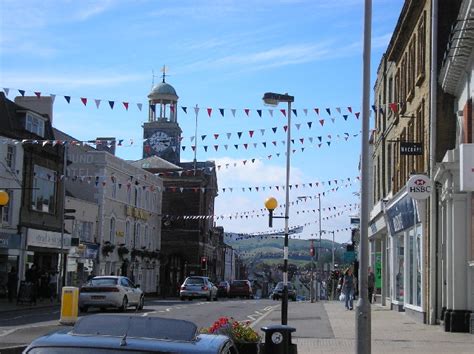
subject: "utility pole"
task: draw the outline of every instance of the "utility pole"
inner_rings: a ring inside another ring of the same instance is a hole
[[[355,317],[356,327],[356,354],[371,354],[371,309],[368,300],[368,246],[369,186],[369,136],[370,102],[370,68],[371,38],[372,0],[365,0],[364,19],[363,74],[362,129],[361,178],[361,204],[359,258],[359,299],[356,305]]]
[[[323,270],[323,266],[321,262],[321,252],[322,242],[321,215],[322,210],[321,209],[321,196],[318,192],[318,199],[319,207],[318,205],[319,215],[319,242],[318,255],[318,259],[321,265],[320,270],[320,276],[322,276]],[[318,299],[320,294],[319,292],[316,296],[316,299]],[[318,290],[318,285],[317,288]]]

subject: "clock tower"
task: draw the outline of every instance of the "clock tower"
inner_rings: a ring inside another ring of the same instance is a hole
[[[143,146],[143,159],[152,156],[157,156],[166,160],[174,164],[179,164],[180,160],[180,143],[182,131],[177,122],[177,107],[178,97],[175,90],[172,86],[165,82],[165,75],[163,74],[162,82],[155,86],[148,96],[149,102],[149,113],[148,122],[145,122],[143,126],[144,139]]]

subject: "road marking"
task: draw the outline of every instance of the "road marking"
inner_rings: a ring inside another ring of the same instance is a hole
[[[261,316],[255,320],[250,324],[250,327],[253,328],[267,316],[275,309],[279,307],[281,305],[274,305],[276,306],[271,306],[267,307],[263,310],[267,311]],[[257,310],[256,312],[258,312]],[[249,315],[248,317],[250,317]]]

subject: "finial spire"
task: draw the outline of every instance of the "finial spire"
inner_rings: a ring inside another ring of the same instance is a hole
[[[162,77],[162,82],[165,83],[165,81],[166,73],[167,69],[165,65],[164,64],[161,70],[163,74]]]

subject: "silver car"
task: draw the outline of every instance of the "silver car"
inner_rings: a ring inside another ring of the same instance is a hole
[[[98,307],[102,309],[109,307],[114,307],[118,308],[122,311],[126,311],[129,306],[135,306],[137,310],[142,309],[144,304],[144,295],[141,289],[130,281],[127,277],[119,276],[96,276],[90,280],[87,284],[80,289],[79,302],[79,310],[86,313],[89,307]]]
[[[208,277],[200,276],[192,276],[185,279],[180,289],[180,298],[183,302],[186,298],[191,301],[194,298],[206,298],[208,302],[212,300],[217,301],[217,287],[213,283],[209,281]]]

